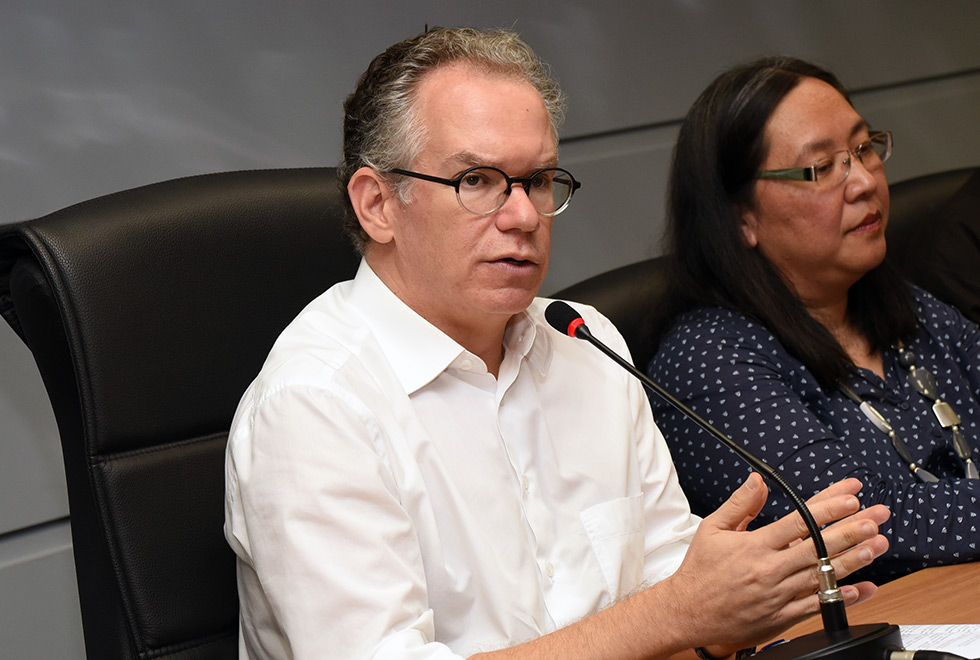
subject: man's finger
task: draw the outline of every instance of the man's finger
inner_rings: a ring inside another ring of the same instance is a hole
[[[825,497],[814,502],[808,507],[818,527],[833,521],[841,519],[856,513],[860,510],[860,502],[853,494],[843,493]],[[794,512],[758,530],[765,532],[767,546],[776,549],[791,546],[796,539],[804,538],[809,535],[809,530],[798,512]]]
[[[739,488],[734,491],[727,501],[722,504],[717,510],[705,518],[704,522],[715,529],[741,531],[758,515],[766,501],[768,490],[759,473],[752,472]]]

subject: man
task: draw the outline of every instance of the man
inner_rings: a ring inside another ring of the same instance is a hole
[[[767,638],[816,609],[815,555],[796,516],[751,533],[743,530],[765,501],[765,487],[755,474],[720,511],[702,522],[691,514],[640,385],[596,351],[547,327],[538,293],[548,266],[551,224],[578,186],[569,173],[555,168],[562,96],[528,47],[512,33],[438,29],[394,46],[374,60],[345,105],[345,162],[340,173],[348,191],[353,231],[365,257],[354,280],[336,285],[318,298],[285,330],[241,404],[228,442],[226,535],[239,557],[242,656],[252,658],[458,658],[486,652],[487,657],[639,658],[664,656],[697,645],[719,656]],[[824,536],[841,576],[865,565],[886,548],[876,526],[888,516],[880,507],[857,513],[854,481],[833,486],[812,505],[820,523],[842,518]],[[613,327],[592,309],[581,309],[594,333],[625,354],[625,344]],[[872,585],[845,588],[848,603],[870,597]]]

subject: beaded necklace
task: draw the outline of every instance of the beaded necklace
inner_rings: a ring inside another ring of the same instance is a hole
[[[932,409],[940,425],[952,431],[954,448],[958,458],[963,462],[965,477],[972,479],[980,479],[976,464],[972,460],[970,446],[960,430],[960,419],[951,406],[940,398],[934,375],[928,369],[916,366],[917,358],[914,352],[905,349],[904,345],[900,340],[896,347],[899,364],[909,371],[909,381],[920,395],[933,402]],[[874,426],[886,434],[890,439],[894,448],[913,474],[922,482],[938,482],[937,477],[914,462],[907,445],[890,424],[871,404],[865,401],[843,382],[839,386],[844,394],[858,405],[861,411]]]

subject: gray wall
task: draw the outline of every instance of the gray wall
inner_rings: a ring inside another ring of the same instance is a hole
[[[855,104],[873,126],[895,131],[897,151],[887,167],[892,181],[949,168],[980,164],[980,4],[972,0],[933,3],[893,0],[858,2],[676,0],[640,3],[635,0],[465,3],[360,1],[355,3],[172,0],[166,3],[5,0],[0,11],[0,223],[35,217],[88,198],[168,178],[231,169],[332,165],[339,159],[340,103],[370,58],[391,43],[431,25],[506,26],[518,30],[553,67],[571,100],[561,159],[585,184],[572,207],[555,222],[553,266],[545,287],[546,293],[607,269],[658,254],[666,168],[678,121],[703,86],[722,68],[761,54],[786,52],[831,66],[855,92]],[[30,355],[5,324],[0,331],[0,650],[9,658],[83,657],[56,426]]]

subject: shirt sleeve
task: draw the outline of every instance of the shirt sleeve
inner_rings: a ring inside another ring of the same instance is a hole
[[[802,365],[788,354],[765,329],[748,322],[710,322],[682,324],[661,346],[649,369],[651,377],[666,384],[678,397],[717,428],[777,469],[807,497],[836,481],[855,476],[864,484],[859,496],[865,506],[880,503],[890,507],[892,518],[882,529],[889,537],[890,549],[859,577],[883,581],[925,566],[966,561],[980,557],[977,547],[980,482],[951,477],[936,484],[919,484],[883,437],[848,427],[868,425],[854,404],[837,409],[826,399],[834,394],[823,391]],[[750,470],[740,459],[674,410],[654,401],[656,418],[668,437],[683,486],[696,513],[703,514],[719,506]],[[766,524],[793,510],[787,497],[771,490],[769,500],[754,524]],[[837,417],[834,423],[850,429],[846,434],[836,433],[812,411],[820,408]]]
[[[673,574],[680,567],[701,519],[691,512],[690,505],[682,489],[668,448],[662,433],[653,421],[648,403],[643,402],[640,427],[644,430],[637,437],[641,471],[644,476],[645,553],[644,568],[644,577],[647,584],[655,583]],[[639,395],[645,398],[641,387]]]
[[[412,520],[400,503],[394,480],[381,456],[379,430],[366,407],[348,392],[308,386],[291,386],[275,391],[255,403],[234,426],[226,468],[226,535],[239,556],[242,656],[252,659],[373,658],[449,659],[459,657],[434,640],[433,616],[429,606],[419,547]]]
[[[625,382],[625,392],[629,398],[633,415],[634,437],[641,481],[640,490],[643,495],[644,537],[644,558],[643,577],[647,585],[660,581],[675,572],[680,565],[701,519],[692,513],[689,501],[681,487],[671,454],[661,430],[655,422],[645,388],[636,377],[613,365],[616,372]],[[608,320],[601,316],[596,320],[590,320],[589,325],[601,340],[627,359],[631,360],[625,341]]]

